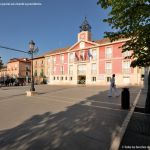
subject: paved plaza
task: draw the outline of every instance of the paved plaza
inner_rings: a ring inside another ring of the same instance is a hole
[[[4,87],[0,88],[0,150],[109,150],[112,142],[119,129],[121,128],[122,124],[129,112],[128,110],[121,110],[121,97],[107,97],[108,87],[104,87],[70,86],[59,86],[37,85],[35,87],[38,95],[30,97],[27,97],[25,92],[31,88],[29,86],[9,87]],[[131,107],[140,89],[140,87],[130,87],[130,99]],[[121,94],[121,87],[119,91]]]

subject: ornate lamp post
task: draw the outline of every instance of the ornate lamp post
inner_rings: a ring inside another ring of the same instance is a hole
[[[31,54],[31,86],[30,91],[32,91],[30,92],[35,91],[34,85],[34,81],[33,70],[33,54],[37,52],[38,50],[37,46],[36,48],[35,45],[35,44],[33,40],[32,39],[29,43],[29,49],[28,53]]]
[[[2,64],[2,60],[0,56],[0,74],[1,72]],[[0,80],[1,82],[2,76],[2,75],[1,73]],[[1,88],[1,83],[0,86]]]

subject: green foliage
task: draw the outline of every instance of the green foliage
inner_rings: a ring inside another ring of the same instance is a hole
[[[0,69],[4,68],[3,67],[3,63],[1,59],[1,56],[0,59]]]
[[[41,69],[40,76],[40,77],[44,77],[44,73],[43,69]]]
[[[34,75],[36,78],[37,74],[37,70],[35,70]]]
[[[105,32],[107,38],[108,36],[112,42],[120,38],[125,38],[129,39],[123,46],[123,52],[132,50],[133,52],[131,56],[133,60],[131,64],[132,67],[141,66],[150,66],[150,0],[99,0],[97,4],[102,6],[101,7],[105,9],[110,9],[110,13],[107,15],[110,16],[106,19],[104,19],[104,22],[106,22],[113,28],[111,29],[115,29],[115,32]]]

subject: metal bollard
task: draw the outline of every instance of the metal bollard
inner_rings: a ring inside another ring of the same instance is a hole
[[[124,109],[129,109],[130,107],[130,93],[128,88],[123,88],[123,90],[121,94],[121,108]]]

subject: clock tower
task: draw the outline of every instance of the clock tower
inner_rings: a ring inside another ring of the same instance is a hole
[[[87,41],[91,41],[91,27],[88,22],[85,16],[85,19],[81,25],[80,28],[80,33],[78,33],[78,41],[84,40]]]

